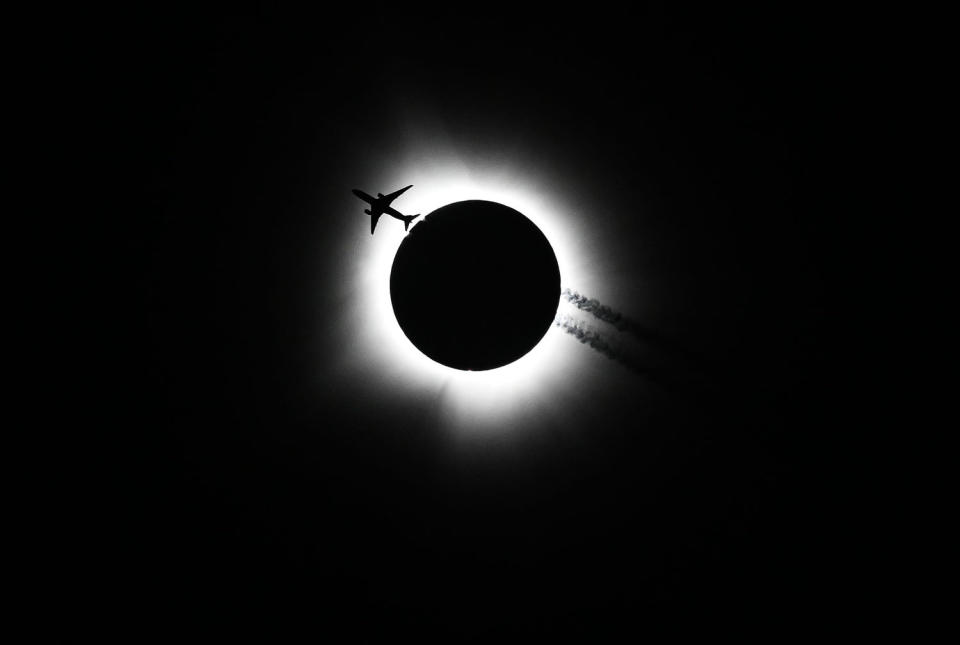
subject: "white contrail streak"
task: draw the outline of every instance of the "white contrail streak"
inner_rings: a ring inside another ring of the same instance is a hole
[[[654,375],[652,370],[646,366],[636,353],[627,349],[617,338],[606,337],[599,331],[593,328],[582,321],[568,315],[557,313],[553,324],[575,338],[580,342],[590,347],[606,357],[617,362],[634,372],[650,377]]]
[[[636,339],[644,342],[661,350],[669,351],[673,356],[684,359],[691,367],[696,365],[699,370],[704,368],[702,359],[675,341],[653,330],[642,325],[619,312],[601,303],[596,299],[590,299],[571,289],[565,287],[562,292],[563,298],[578,309],[590,314],[597,319],[610,324],[620,332],[626,332]]]

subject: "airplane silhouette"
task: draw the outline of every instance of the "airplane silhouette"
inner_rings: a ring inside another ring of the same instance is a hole
[[[413,185],[410,185],[386,196],[380,193],[375,198],[357,189],[352,190],[353,194],[359,198],[370,204],[371,208],[363,210],[371,216],[371,234],[373,234],[380,216],[385,213],[397,219],[404,221],[405,226],[405,230],[408,230],[409,224],[420,215],[405,216],[390,205],[393,201]]]

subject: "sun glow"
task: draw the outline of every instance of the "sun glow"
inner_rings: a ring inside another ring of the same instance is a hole
[[[501,368],[477,372],[462,371],[436,363],[418,350],[403,333],[393,312],[389,285],[393,259],[404,234],[401,223],[384,216],[375,235],[369,236],[366,217],[357,222],[348,256],[341,259],[350,266],[354,277],[348,296],[348,312],[341,335],[350,348],[343,367],[357,374],[366,387],[379,388],[389,396],[440,406],[435,411],[443,427],[466,433],[481,431],[487,437],[517,429],[536,417],[539,425],[557,409],[555,402],[569,386],[569,375],[580,367],[588,354],[553,326],[528,354]],[[504,204],[527,216],[544,234],[556,253],[563,287],[584,264],[574,240],[579,226],[554,185],[501,163],[471,167],[453,154],[416,156],[360,187],[387,193],[412,183],[413,187],[393,204],[402,213],[426,215],[449,203],[467,200],[487,200]],[[497,308],[496,300],[491,294],[476,293],[477,307]]]

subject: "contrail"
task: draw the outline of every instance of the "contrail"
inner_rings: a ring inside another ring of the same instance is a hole
[[[595,299],[589,299],[568,288],[564,288],[561,296],[575,307],[614,327],[617,331],[603,332],[572,316],[557,312],[553,324],[606,357],[619,363],[664,391],[700,405],[709,405],[711,410],[733,411],[738,401],[744,400],[742,393],[723,365],[714,364],[671,339],[641,325]],[[752,417],[757,411],[742,411]],[[756,409],[756,401],[751,397],[751,406]]]
[[[604,337],[601,333],[582,322],[570,316],[558,313],[555,318],[554,324],[583,344],[587,345],[608,358],[617,362],[634,372],[649,377],[659,385],[663,386],[656,377],[655,371],[646,366],[635,353],[628,350],[619,342]]]
[[[589,313],[599,319],[614,325],[618,330],[635,332],[633,328],[637,326],[634,323],[620,313],[600,303],[595,299],[589,299],[575,291],[565,287],[562,293],[563,297],[569,302],[579,309]]]
[[[596,299],[590,299],[571,289],[564,288],[561,295],[576,308],[587,313],[604,322],[611,324],[619,331],[628,333],[639,340],[654,344],[660,348],[670,351],[693,363],[702,364],[702,359],[694,355],[691,351],[659,333],[642,325],[610,307],[602,304]]]
[[[619,356],[610,345],[605,341],[600,333],[589,328],[578,320],[566,315],[558,314],[555,319],[554,324],[573,336],[582,343],[588,345],[608,357],[615,360],[619,360]]]
[[[603,332],[570,315],[558,313],[555,318],[555,325],[608,358],[649,379],[663,389],[674,390],[681,382],[691,385],[706,378],[710,371],[705,361],[671,339],[643,326],[619,312],[593,299],[588,298],[569,288],[563,288],[562,297],[579,310],[588,313],[598,320],[609,324],[617,331]]]

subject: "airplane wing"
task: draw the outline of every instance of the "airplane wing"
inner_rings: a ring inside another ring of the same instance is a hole
[[[382,199],[385,204],[389,204],[398,197],[413,186],[411,185],[394,192],[384,196]]]
[[[371,214],[371,234],[373,234],[380,217],[382,213]]]

